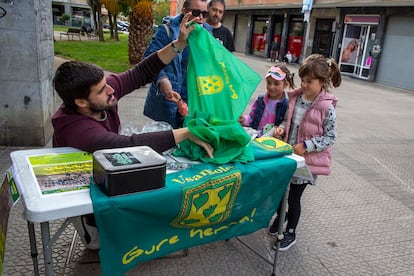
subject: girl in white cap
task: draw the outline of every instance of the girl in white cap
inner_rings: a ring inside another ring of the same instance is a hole
[[[258,97],[253,104],[250,113],[247,115],[242,115],[239,119],[239,121],[243,126],[250,127],[258,131],[257,137],[260,137],[274,127],[276,127],[283,121],[288,104],[285,89],[288,87],[292,89],[295,87],[292,73],[289,70],[286,65],[282,63],[279,63],[274,66],[270,67],[265,76],[267,93]]]

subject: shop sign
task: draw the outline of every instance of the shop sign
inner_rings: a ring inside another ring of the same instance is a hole
[[[346,15],[345,18],[344,22],[347,24],[379,24],[379,19],[380,19],[379,15]]]

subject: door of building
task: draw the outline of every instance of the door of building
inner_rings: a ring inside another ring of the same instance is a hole
[[[344,74],[353,76],[362,79],[368,79],[369,72],[372,58],[371,51],[376,40],[377,27],[379,20],[379,16],[375,15],[347,15],[345,18],[345,27],[342,42],[342,47],[339,64],[341,72]]]
[[[299,62],[299,58],[301,57],[302,53],[303,42],[304,30],[304,26],[303,19],[300,17],[292,16],[289,23],[289,31],[287,45],[287,49],[288,51],[285,56],[285,61],[295,63]]]
[[[323,55],[326,57],[328,57],[332,55],[333,36],[332,27],[334,23],[334,19],[317,19],[316,24],[314,38],[312,46],[312,53],[318,53]]]
[[[253,22],[253,29],[251,45],[251,53],[256,56],[263,57],[265,57],[266,40],[266,36],[267,30],[269,23],[269,17],[267,16],[255,16]]]

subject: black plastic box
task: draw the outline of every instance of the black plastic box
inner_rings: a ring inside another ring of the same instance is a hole
[[[94,181],[107,196],[114,196],[138,192],[148,190],[161,188],[165,186],[166,176],[166,159],[148,146],[139,146],[133,147],[108,149],[95,151],[93,154],[93,177]]]

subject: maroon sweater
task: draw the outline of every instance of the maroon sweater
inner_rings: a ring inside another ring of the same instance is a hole
[[[174,146],[175,143],[172,131],[159,132],[140,134],[135,134],[131,136],[126,136],[118,134],[120,126],[120,120],[117,106],[107,111],[107,118],[103,121],[98,121],[88,116],[83,115],[74,110],[67,108],[62,104],[52,118],[52,124],[54,129],[53,142],[53,147],[74,147],[85,151],[92,152],[97,150],[104,149],[144,145],[152,147],[156,152],[162,152]],[[120,74],[114,74],[107,77],[107,83],[115,90],[114,95],[118,100],[142,86],[152,81],[165,66],[156,53],[155,53],[138,64],[133,68]]]

